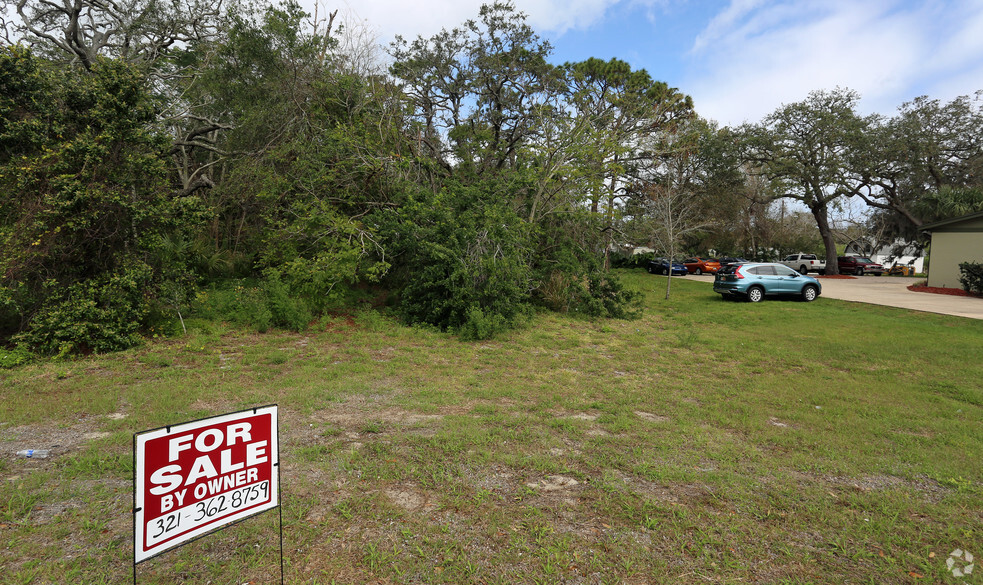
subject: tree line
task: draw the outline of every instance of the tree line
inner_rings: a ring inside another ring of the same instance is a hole
[[[638,311],[634,297],[607,268],[624,244],[655,245],[663,254],[712,249],[759,255],[795,239],[771,203],[780,198],[798,199],[810,211],[830,254],[829,212],[853,197],[876,209],[872,220],[886,237],[917,240],[919,224],[980,206],[980,106],[968,97],[944,104],[924,97],[904,106],[893,119],[856,115],[857,95],[847,90],[815,92],[802,103],[784,106],[758,124],[725,129],[698,116],[690,97],[617,59],[552,64],[550,47],[509,3],[484,5],[475,19],[427,38],[395,39],[384,62],[372,42],[331,14],[309,16],[292,0],[272,7],[199,0],[181,6],[159,0],[31,2],[8,0],[18,18],[2,22],[5,42],[0,53],[0,330],[4,343],[46,354],[116,350],[134,345],[154,327],[175,327],[207,291],[238,283],[254,295],[228,297],[226,309],[262,312],[266,324],[299,329],[320,313],[345,310],[365,298],[387,303],[406,321],[454,331],[466,338],[484,338],[514,326],[533,310],[544,309],[608,317],[629,317]]]

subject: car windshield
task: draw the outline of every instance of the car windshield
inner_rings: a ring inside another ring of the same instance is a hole
[[[856,257],[856,261],[860,262],[869,263],[873,263],[871,259],[863,257]]]

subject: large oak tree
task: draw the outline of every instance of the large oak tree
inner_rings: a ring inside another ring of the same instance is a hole
[[[803,101],[784,105],[765,118],[760,124],[745,126],[742,130],[746,159],[777,188],[779,196],[799,201],[812,214],[824,244],[828,274],[837,274],[837,253],[830,216],[831,211],[841,206],[844,198],[858,193],[863,183],[849,171],[851,154],[861,145],[873,119],[860,117],[855,110],[859,95],[851,90],[837,89],[830,91],[813,91]]]

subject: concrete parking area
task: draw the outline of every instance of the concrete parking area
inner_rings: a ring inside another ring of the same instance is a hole
[[[819,278],[822,288],[822,297],[857,302],[881,305],[983,320],[983,298],[957,296],[910,291],[907,287],[918,282],[923,282],[924,278],[876,276],[862,276],[849,278]],[[689,275],[681,278],[712,283],[714,275]]]

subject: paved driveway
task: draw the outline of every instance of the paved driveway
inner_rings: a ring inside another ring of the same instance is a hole
[[[944,295],[909,291],[906,287],[925,279],[908,277],[863,276],[848,279],[820,278],[823,297],[944,314],[983,320],[983,298]],[[682,278],[712,283],[713,275],[689,275]]]

